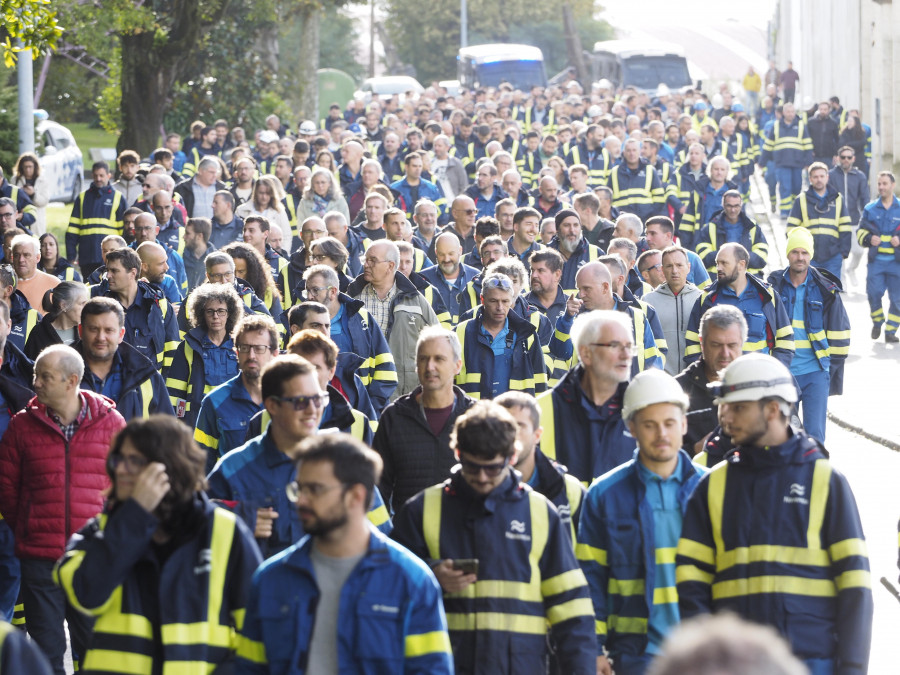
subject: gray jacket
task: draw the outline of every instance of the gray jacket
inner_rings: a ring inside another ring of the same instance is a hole
[[[650,305],[655,309],[664,333],[668,348],[665,363],[665,371],[674,376],[683,370],[686,365],[683,360],[686,346],[686,339],[685,335],[693,308],[701,295],[701,291],[693,284],[687,282],[681,292],[676,297],[667,284],[661,284],[650,293],[643,296],[642,300]]]
[[[838,165],[829,171],[828,185],[840,193],[845,204],[853,227],[859,223],[862,209],[870,200],[868,181],[866,175],[854,166],[847,174]]]

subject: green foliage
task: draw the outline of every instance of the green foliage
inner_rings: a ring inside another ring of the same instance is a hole
[[[121,73],[122,69],[121,65],[120,48],[116,46],[109,63],[110,68],[109,79],[103,88],[96,102],[96,107],[101,127],[109,133],[118,133],[121,127]]]
[[[419,80],[424,83],[456,77],[456,58],[460,41],[459,2],[423,3],[418,0],[388,0],[386,26],[403,62],[414,65]],[[520,42],[540,47],[544,52],[548,77],[567,65],[566,47],[562,16],[563,0],[547,0],[540,2],[525,0],[467,0],[469,44],[492,42]],[[584,49],[589,50],[595,41],[610,37],[613,32],[607,23],[593,18],[600,8],[597,0],[571,0],[571,4]]]
[[[51,8],[50,0],[0,0],[0,23],[3,35],[3,54],[4,62],[7,67],[12,67],[16,60],[18,52],[25,48],[31,48],[35,57],[52,49],[62,34],[63,30],[58,23],[55,9]]]
[[[351,18],[339,9],[332,7],[327,7],[323,13],[320,28],[320,59],[319,68],[334,68],[345,72],[358,81],[366,76],[368,68],[368,63],[360,63],[355,53],[356,47],[365,39],[364,44],[368,45],[368,36],[362,36]]]
[[[2,78],[0,78],[0,164],[3,168],[7,177],[11,175],[12,169],[18,157],[18,119],[17,96],[15,87],[5,85]]]
[[[39,107],[47,110],[53,120],[65,124],[73,122],[84,122],[99,123],[96,102],[106,84],[105,80],[71,61],[54,55],[49,69],[40,100]],[[43,58],[34,64],[35,84],[42,66]]]

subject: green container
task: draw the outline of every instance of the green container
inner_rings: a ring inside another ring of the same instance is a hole
[[[345,72],[337,69],[326,68],[317,70],[319,111],[319,121],[327,116],[330,106],[336,102],[344,109],[358,87],[352,77]]]

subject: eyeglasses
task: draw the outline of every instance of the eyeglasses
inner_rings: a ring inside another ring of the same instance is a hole
[[[501,278],[492,278],[487,280],[483,284],[483,289],[488,288],[493,289],[498,288],[509,291],[513,290],[513,287],[509,280]]]
[[[252,351],[255,355],[262,355],[273,348],[269,345],[261,345],[257,344],[253,345],[247,344],[235,345],[235,349],[242,354],[248,354]]]
[[[327,391],[313,396],[304,396],[288,397],[272,396],[272,398],[282,403],[287,403],[292,405],[294,410],[300,412],[306,410],[311,404],[318,408],[324,407],[329,397]]]
[[[305,289],[306,296],[309,297],[314,295],[318,295],[320,292],[329,290],[332,286],[324,286],[320,287],[310,286]]]
[[[346,484],[342,483],[331,485],[327,485],[319,483],[300,483],[295,480],[288,484],[285,489],[286,495],[290,501],[296,503],[301,495],[315,499],[337,488],[345,488]]]
[[[211,309],[205,309],[205,315],[208,317],[226,317],[229,311],[225,308]]]
[[[148,465],[149,461],[144,457],[136,455],[131,455],[125,456],[118,452],[109,453],[107,460],[107,466],[110,472],[114,472],[120,465],[124,463],[126,471],[131,474],[135,474],[139,473]]]
[[[482,472],[489,478],[496,478],[508,465],[510,460],[508,458],[499,463],[489,464],[482,464],[465,459],[460,458],[462,472],[469,475],[476,476]]]
[[[459,209],[455,212],[466,214],[464,215],[473,215],[477,213],[477,209]]]
[[[661,270],[662,268],[662,263],[658,263],[654,265],[649,265],[645,267],[642,271],[642,273],[645,272],[649,271],[650,269],[654,269]]]
[[[314,237],[314,238],[318,238],[323,237],[327,235],[327,230],[310,230],[308,229],[301,232],[302,235],[310,235]]]
[[[16,211],[11,211],[13,212],[0,212],[0,218],[14,218],[16,215]]]
[[[838,159],[845,160],[850,160],[854,159],[854,155],[842,155],[838,157],[840,158]]]
[[[386,260],[380,260],[372,258],[366,257],[364,260],[364,266],[372,266],[376,265],[380,263],[390,262]]]
[[[330,256],[323,254],[311,254],[309,258],[313,261],[321,261],[326,260],[330,258]]]
[[[634,344],[628,343],[623,343],[616,341],[612,342],[606,343],[590,343],[590,346],[605,348],[611,349],[615,351],[624,351],[634,356],[637,352],[637,348]]]
[[[208,281],[215,283],[228,282],[232,282],[234,279],[234,272],[224,272],[226,273],[207,274]]]

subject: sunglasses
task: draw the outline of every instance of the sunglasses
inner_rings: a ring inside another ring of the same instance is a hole
[[[507,279],[499,278],[493,278],[485,281],[482,288],[492,288],[490,289],[498,288],[509,291],[513,290],[512,284]]]
[[[272,398],[280,402],[292,405],[294,410],[298,412],[304,411],[312,404],[315,408],[320,409],[324,407],[327,402],[329,397],[328,393],[322,393],[311,396],[306,396],[286,397],[272,396]]]
[[[496,478],[509,464],[509,458],[506,459],[499,463],[489,464],[482,464],[465,459],[460,458],[461,469],[463,473],[475,476],[482,472],[489,478]]]

